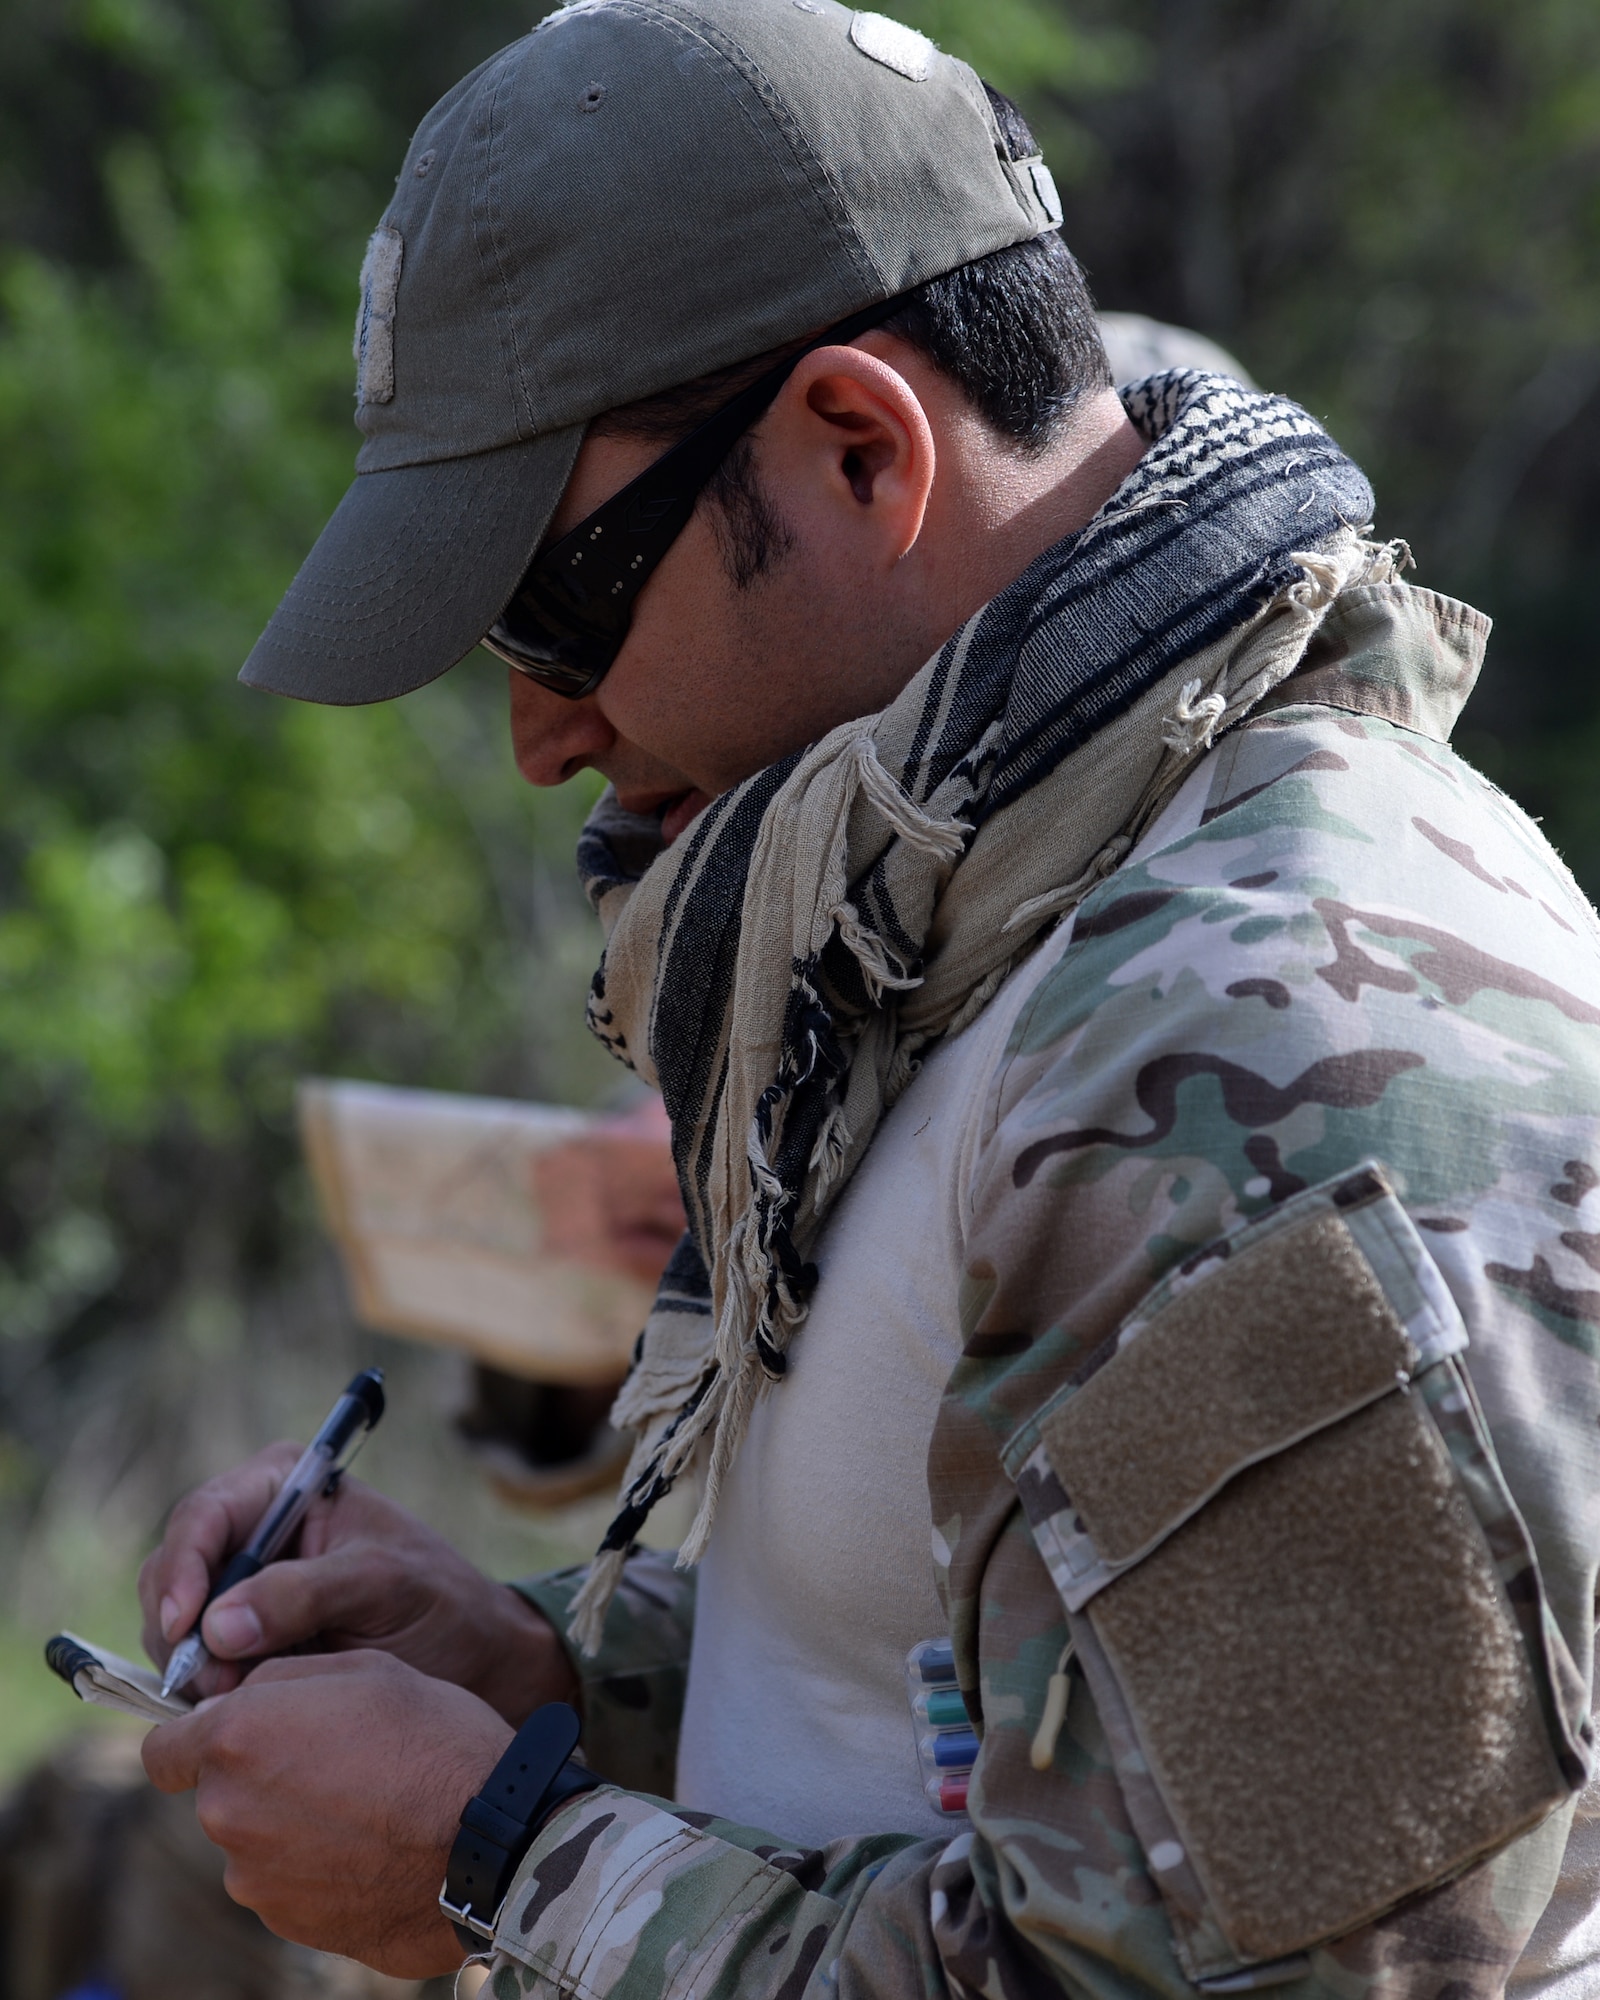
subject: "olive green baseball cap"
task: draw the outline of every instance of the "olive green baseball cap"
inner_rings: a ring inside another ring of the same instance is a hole
[[[348,705],[392,698],[430,682],[470,652],[510,599],[545,532],[593,416],[797,339],[1060,222],[1056,191],[1041,160],[1013,160],[975,72],[899,22],[824,0],[576,0],[468,75],[423,119],[365,259],[356,337],[358,473],[243,668],[246,684],[302,699]]]

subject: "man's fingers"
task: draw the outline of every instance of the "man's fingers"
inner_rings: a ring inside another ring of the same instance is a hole
[[[375,1671],[389,1671],[394,1665],[392,1656],[375,1649],[361,1648],[332,1653],[291,1656],[276,1656],[261,1662],[250,1674],[251,1686],[333,1675],[371,1674]]]
[[[155,1658],[191,1629],[202,1608],[212,1577],[230,1552],[243,1544],[272,1500],[298,1454],[294,1445],[280,1442],[188,1495],[173,1509],[161,1546],[145,1563],[138,1579],[146,1646]]]
[[[248,1668],[228,1662],[220,1662],[213,1658],[207,1661],[183,1690],[184,1695],[195,1697],[201,1707],[208,1700],[222,1696],[240,1685]]]
[[[278,1562],[224,1594],[205,1612],[201,1635],[217,1659],[240,1659],[280,1653],[322,1635],[381,1636],[405,1621],[412,1592],[380,1550],[358,1543],[337,1548],[321,1556]]]
[[[208,1760],[214,1766],[222,1748],[217,1729],[225,1729],[229,1718],[228,1698],[216,1695],[200,1702],[193,1714],[158,1725],[148,1733],[141,1748],[144,1767],[152,1783],[163,1792],[178,1793],[194,1789]],[[393,1665],[385,1656],[366,1651],[354,1651],[335,1656],[271,1659],[258,1664],[251,1677],[252,1685],[301,1679],[317,1675],[372,1672],[375,1661],[385,1669]]]
[[[157,1789],[167,1793],[179,1793],[193,1789],[197,1783],[206,1734],[206,1719],[203,1713],[159,1725],[148,1733],[142,1746],[142,1757],[146,1773]]]

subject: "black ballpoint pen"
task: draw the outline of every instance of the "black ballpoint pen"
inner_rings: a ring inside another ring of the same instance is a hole
[[[162,1695],[170,1695],[187,1684],[209,1656],[199,1631],[204,1612],[218,1597],[274,1560],[290,1542],[312,1501],[335,1481],[367,1434],[381,1418],[384,1407],[382,1370],[366,1369],[354,1377],[268,1507],[245,1546],[230,1558],[213,1584],[191,1631],[173,1650],[162,1681]]]

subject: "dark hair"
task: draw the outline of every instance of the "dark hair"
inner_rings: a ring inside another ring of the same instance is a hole
[[[1042,450],[1085,394],[1110,385],[1110,372],[1085,277],[1057,230],[986,255],[927,283],[884,326],[914,347],[958,386],[996,436],[1026,452]],[[713,523],[730,575],[739,588],[747,587],[791,550],[794,538],[756,477],[753,443],[747,436],[736,445],[705,490],[714,505]],[[806,343],[797,341],[603,414],[591,427],[598,434],[626,435],[665,445],[675,443],[770,366]],[[985,84],[1007,154],[1012,160],[1027,159],[1039,150],[1019,109],[1008,99]]]

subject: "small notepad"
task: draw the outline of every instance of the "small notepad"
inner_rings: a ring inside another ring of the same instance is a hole
[[[179,1695],[163,1696],[159,1676],[152,1668],[133,1663],[70,1632],[62,1632],[49,1639],[44,1650],[48,1664],[83,1700],[118,1710],[148,1723],[158,1723],[192,1713],[193,1704]]]

